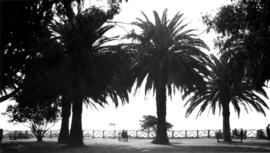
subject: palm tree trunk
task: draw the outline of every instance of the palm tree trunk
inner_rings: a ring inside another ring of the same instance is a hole
[[[225,103],[223,106],[223,128],[224,142],[231,142],[231,138],[230,127],[230,116],[229,103]]]
[[[1,82],[4,82],[2,81],[3,75],[2,75],[3,63],[2,62],[4,61],[2,59],[3,58],[3,51],[2,51],[2,48],[0,48],[1,49],[1,51],[0,51],[0,87],[2,87]],[[0,36],[0,40],[1,40],[1,36]],[[0,21],[2,20],[0,19]],[[0,23],[2,23],[1,21]],[[2,45],[2,44],[1,45]],[[0,46],[1,47],[1,46]]]
[[[82,122],[82,118],[81,120],[82,114],[82,107],[83,105],[82,100],[74,100],[72,106],[72,119],[70,135],[69,142],[69,146],[75,146],[73,147],[82,146],[84,145],[83,140]]]
[[[62,112],[61,117],[62,115],[62,120],[61,127],[58,139],[58,143],[63,144],[64,144],[68,143],[69,137],[69,121],[71,105],[70,101],[69,101],[65,95],[63,95],[62,102]]]
[[[157,116],[157,124],[156,137],[153,141],[152,143],[159,144],[169,144],[169,140],[167,135],[166,120],[166,86],[163,84],[162,84],[158,86],[156,90],[156,98]]]
[[[4,66],[2,65],[4,65],[3,61],[4,55],[4,48],[3,50],[4,46],[3,48],[4,44],[4,41],[1,41],[0,44],[0,87],[2,87],[1,83],[3,82],[3,72]],[[0,4],[0,10],[1,10],[0,12],[2,15],[3,11],[3,4],[4,3]],[[1,32],[0,30],[0,40],[3,40],[2,30]],[[0,17],[0,23],[2,24],[4,20],[3,21],[2,17]]]

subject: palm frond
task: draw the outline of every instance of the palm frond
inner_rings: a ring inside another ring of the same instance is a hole
[[[190,98],[185,105],[190,104],[187,109],[186,114],[187,116],[197,108],[195,107],[200,107],[198,114],[198,117],[205,110],[208,105],[214,114],[216,110],[217,105],[221,114],[224,105],[229,105],[230,102],[240,117],[241,106],[248,112],[254,109],[258,112],[265,115],[264,107],[265,108],[269,109],[263,98],[268,98],[264,90],[257,91],[254,86],[247,81],[247,77],[239,67],[234,65],[234,61],[223,58],[218,59],[214,55],[210,55],[210,59],[205,61],[210,62],[207,64],[209,67],[211,72],[209,76],[212,76],[206,81],[207,85],[203,94],[197,93]]]

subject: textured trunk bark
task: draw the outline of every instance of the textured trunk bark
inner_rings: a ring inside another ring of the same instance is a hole
[[[1,51],[0,49],[0,88],[2,85],[1,84],[3,81],[2,82],[3,78],[2,70],[3,68],[3,59],[2,61],[3,55],[3,51],[1,47],[1,46],[0,47]],[[0,31],[0,41],[1,39],[1,29]],[[0,21],[1,21],[1,17],[0,16]],[[0,45],[3,45],[1,43]],[[0,22],[1,23],[3,22]],[[1,26],[1,25],[0,24],[0,26]]]
[[[167,135],[166,120],[166,87],[162,82],[161,85],[158,86],[156,90],[156,98],[157,116],[157,124],[156,137],[153,141],[153,143],[158,144],[169,144],[169,140]]]
[[[3,37],[2,32],[4,31],[0,30],[0,87],[2,87],[1,83],[4,81],[2,81],[3,79],[3,61],[4,51],[4,47],[1,47],[5,45],[1,43],[4,41],[2,41]],[[3,14],[3,6],[1,1],[0,4],[0,13]],[[4,26],[1,24],[5,24],[1,21],[3,20],[1,16],[0,19],[0,27]]]
[[[62,101],[62,112],[61,117],[62,115],[62,120],[61,127],[58,139],[58,143],[64,144],[68,143],[69,137],[69,120],[71,108],[71,104],[67,97],[65,96],[63,96]]]
[[[72,106],[72,121],[70,135],[69,142],[69,146],[75,146],[73,147],[82,146],[84,145],[83,140],[82,122],[81,118],[82,114],[82,107],[83,105],[82,100],[74,100]]]
[[[224,105],[223,103],[223,128],[224,142],[231,142],[231,138],[230,127],[230,116],[229,103],[225,103]]]

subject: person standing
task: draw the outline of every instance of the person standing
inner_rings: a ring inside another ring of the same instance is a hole
[[[270,124],[268,124],[268,126],[266,128],[267,140],[270,140]]]
[[[241,141],[241,143],[242,143],[244,136],[244,132],[242,128],[241,128],[239,136]]]
[[[220,142],[219,139],[221,139],[222,136],[221,131],[220,129],[219,131],[215,133],[216,138],[218,143]]]
[[[126,129],[125,134],[126,143],[128,140],[128,131]]]
[[[236,128],[233,130],[233,136],[234,138],[238,138],[238,132]]]

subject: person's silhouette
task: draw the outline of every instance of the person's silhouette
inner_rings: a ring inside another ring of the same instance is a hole
[[[125,134],[125,140],[128,141],[128,131],[126,129]]]
[[[220,142],[219,139],[221,139],[222,136],[221,131],[220,129],[219,131],[215,133],[216,138],[218,143]]]
[[[266,128],[267,140],[270,140],[270,124],[268,124],[268,126]]]
[[[238,138],[238,132],[236,128],[233,130],[233,136],[234,138]]]
[[[241,127],[239,138],[240,136],[241,143],[242,143],[244,136],[244,132],[242,128]]]

